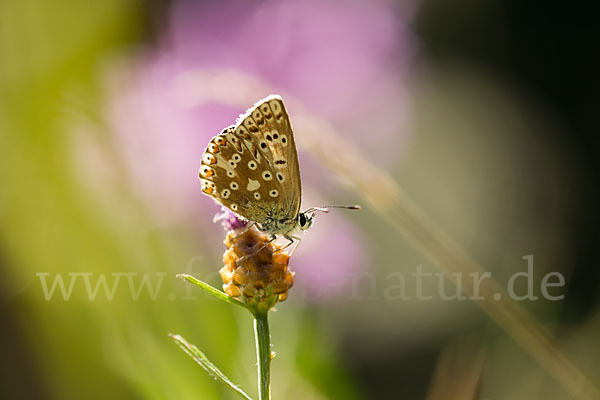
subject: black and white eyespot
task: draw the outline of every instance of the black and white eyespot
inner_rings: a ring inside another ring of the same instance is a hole
[[[236,153],[237,154],[233,154],[232,159],[234,162],[239,163],[241,160],[242,159],[240,155]]]
[[[272,180],[273,176],[272,176],[271,172],[267,171],[264,171],[262,174],[262,176],[263,180],[268,181]]]
[[[273,139],[273,137],[269,134],[267,134],[266,137],[267,141],[272,141]]]
[[[215,189],[216,187],[215,183],[209,180],[205,179],[201,179],[201,183],[203,188],[206,188],[211,187],[209,188]]]
[[[236,134],[229,134],[225,136],[228,141],[233,147],[235,150],[238,146],[239,140],[235,135]]]
[[[233,167],[235,168],[237,166],[236,162],[232,159],[230,161],[229,159],[229,164]]]
[[[269,194],[272,197],[277,197],[278,195],[278,191],[274,189],[270,191]]]
[[[238,183],[236,182],[231,182],[230,184],[230,188],[233,190],[237,190],[239,187]]]
[[[254,197],[256,200],[260,200],[261,197],[259,193],[258,192],[254,192]]]
[[[281,182],[284,182],[285,180],[285,179],[284,175],[280,172],[279,172],[275,175],[277,175],[277,179]]]
[[[238,209],[238,205],[236,204],[231,204],[230,208],[234,211],[237,211]]]
[[[260,126],[264,125],[264,119],[259,109],[255,109],[253,113],[252,112],[252,116],[256,122],[258,126]]]
[[[281,135],[280,137],[280,141],[281,143],[284,147],[287,146],[287,139],[286,135]]]
[[[262,104],[260,107],[261,110],[266,119],[270,119],[272,118],[272,114],[268,104]]]
[[[256,162],[257,161],[252,160],[248,162],[248,168],[252,170],[256,170],[257,166],[258,166]]]
[[[275,114],[281,113],[282,109],[280,104],[279,104],[278,100],[274,99],[275,100],[271,100],[269,103],[272,109]]]
[[[227,176],[231,178],[232,178],[236,175],[235,174],[233,171],[229,170],[227,172]]]
[[[214,175],[214,170],[207,166],[202,166],[201,170],[200,171],[200,176],[202,177],[206,177],[206,178],[210,177]]]
[[[242,125],[241,125],[237,128],[236,132],[238,135],[244,137],[249,133],[247,129]]]
[[[216,144],[222,147],[227,147],[227,141],[222,135],[218,135],[214,140],[215,140]]]
[[[276,140],[279,138],[279,135],[277,130],[274,130],[272,133],[273,139]]]
[[[203,162],[210,165],[216,163],[216,159],[214,155],[210,153],[205,153],[203,158]]]
[[[229,198],[230,194],[230,190],[228,189],[223,189],[221,192],[221,197],[225,199]]]
[[[267,142],[261,139],[259,142],[259,146],[262,150],[266,150],[268,148],[268,144],[266,143]]]

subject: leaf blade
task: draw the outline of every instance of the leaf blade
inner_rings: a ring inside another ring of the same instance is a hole
[[[224,301],[228,303],[243,307],[247,309],[247,305],[229,296],[225,293],[204,282],[199,280],[192,276],[188,274],[179,274],[175,276],[199,287],[207,293],[215,297],[220,300]]]
[[[252,400],[252,398],[243,391],[239,386],[235,384],[224,374],[208,359],[206,355],[195,346],[186,341],[182,336],[175,334],[169,334],[169,338],[183,351],[189,356],[198,364],[210,375],[216,379],[221,381],[224,383],[247,400]]]

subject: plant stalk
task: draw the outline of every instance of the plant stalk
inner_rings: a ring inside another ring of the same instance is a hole
[[[261,312],[259,311],[254,314],[254,326],[257,354],[257,360],[259,395],[259,400],[270,400],[270,365],[271,359],[269,326],[268,321],[268,311]]]

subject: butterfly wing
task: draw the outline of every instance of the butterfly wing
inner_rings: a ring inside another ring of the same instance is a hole
[[[200,174],[203,192],[213,197],[219,202],[244,218],[258,223],[267,230],[274,230],[278,222],[294,220],[299,212],[301,196],[301,188],[299,166],[293,133],[288,115],[282,100],[279,96],[270,96],[257,103],[241,116],[233,127],[228,128],[212,139],[204,153]]]
[[[276,200],[279,209],[278,213],[279,219],[292,219],[296,217],[300,209],[301,189],[300,174],[294,136],[289,117],[281,97],[272,95],[257,103],[241,116],[235,126],[235,132],[242,139],[264,171],[274,173],[275,188],[280,194]]]

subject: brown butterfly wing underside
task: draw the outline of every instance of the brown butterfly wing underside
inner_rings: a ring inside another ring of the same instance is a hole
[[[272,233],[286,233],[295,222],[299,212],[301,199],[301,181],[296,147],[290,120],[281,97],[272,95],[257,103],[238,119],[235,125],[227,128],[218,135],[212,138],[203,155],[200,174],[203,192],[245,219],[258,223],[262,230]]]

